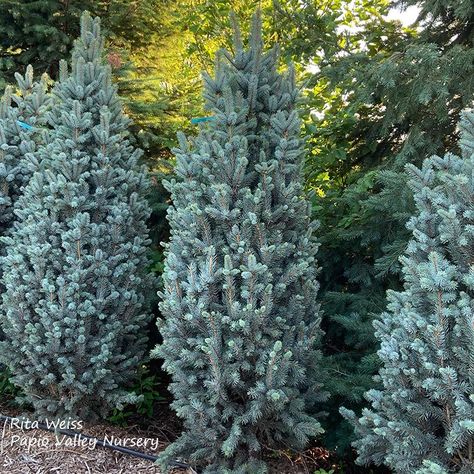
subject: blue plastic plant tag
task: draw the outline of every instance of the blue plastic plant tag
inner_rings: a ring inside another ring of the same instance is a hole
[[[208,116],[210,117],[200,117],[192,118],[191,121],[192,124],[197,124],[209,121],[214,120],[214,117],[212,116]]]
[[[27,130],[33,130],[33,127],[30,125],[24,122],[17,120],[18,125],[23,128]]]

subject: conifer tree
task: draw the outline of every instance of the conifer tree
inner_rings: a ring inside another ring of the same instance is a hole
[[[171,241],[167,246],[161,309],[166,318],[160,325],[164,341],[154,353],[164,359],[164,367],[172,376],[173,406],[185,424],[184,434],[159,458],[163,467],[175,456],[185,457],[194,463],[206,465],[205,473],[267,473],[262,456],[263,447],[285,447],[303,448],[309,439],[323,431],[314,414],[316,404],[326,398],[321,390],[322,372],[319,353],[320,317],[316,296],[318,288],[315,257],[317,246],[313,239],[309,202],[304,198],[301,175],[302,145],[300,138],[300,123],[295,105],[298,94],[292,70],[284,76],[277,71],[278,54],[276,47],[264,53],[261,37],[261,19],[258,13],[254,19],[248,48],[244,49],[237,25],[235,29],[235,53],[220,52],[214,79],[204,74],[206,104],[212,118],[193,141],[180,136],[180,147],[177,151],[176,179],[166,183],[174,199],[168,215],[171,227]]]
[[[34,168],[33,163],[29,163],[28,158],[37,148],[37,144],[42,141],[42,129],[45,124],[46,114],[50,100],[47,90],[47,78],[43,77],[40,82],[35,82],[33,76],[33,69],[29,65],[24,76],[16,74],[18,93],[14,93],[13,88],[7,87],[0,103],[0,235],[4,236],[8,233],[14,220],[13,209],[14,204],[19,197],[21,188],[27,184]]]
[[[57,78],[59,60],[64,59],[69,56],[75,38],[79,32],[79,19],[84,9],[102,18],[111,40],[119,47],[126,47],[134,50],[148,46],[158,27],[162,27],[161,16],[156,14],[164,2],[160,0],[111,0],[104,2],[93,0],[26,0],[19,1],[0,0],[0,29],[3,33],[0,39],[0,88],[3,80],[9,81],[13,79],[14,71],[32,64],[36,71],[45,72],[55,79]]]
[[[47,89],[47,79],[44,75],[40,82],[35,82],[33,76],[33,68],[29,65],[24,76],[18,73],[15,74],[18,92],[14,93],[11,87],[6,88],[3,96],[0,100],[0,237],[8,236],[15,220],[13,208],[21,193],[22,188],[28,183],[34,168],[34,160],[30,162],[28,158],[37,149],[38,145],[43,139],[41,129],[45,123],[46,113],[50,99]],[[1,246],[0,255],[4,255],[4,246]],[[0,339],[4,338],[0,326]],[[0,283],[0,291],[3,291],[3,287]],[[2,271],[0,266],[0,276]]]
[[[404,279],[404,290],[388,292],[388,310],[374,323],[377,338],[381,344],[378,354],[384,364],[379,373],[382,389],[369,391],[366,395],[373,408],[364,410],[360,419],[356,420],[353,412],[343,410],[344,414],[354,422],[359,439],[354,444],[358,451],[360,463],[385,464],[398,473],[427,472],[436,473],[451,472],[474,473],[474,269],[473,264],[474,234],[472,225],[474,192],[474,112],[464,113],[461,123],[461,157],[448,153],[443,158],[435,156],[425,160],[421,169],[407,164],[417,211],[407,225],[413,236],[401,261]]]
[[[57,104],[48,117],[50,127],[49,140],[35,153],[39,165],[14,209],[19,219],[10,238],[5,239],[8,253],[3,260],[5,293],[3,299],[2,323],[6,338],[0,353],[14,375],[13,382],[24,390],[26,401],[34,405],[37,417],[68,416],[87,418],[99,414],[103,415],[111,408],[136,399],[124,389],[131,381],[145,348],[145,329],[148,319],[144,295],[148,282],[146,275],[148,238],[146,225],[149,209],[144,195],[147,184],[145,172],[136,164],[141,153],[130,146],[127,133],[128,119],[122,114],[121,103],[111,82],[110,67],[102,60],[103,46],[99,20],[84,14],[81,23],[81,35],[74,45],[71,73],[63,62],[61,80],[53,89]]]

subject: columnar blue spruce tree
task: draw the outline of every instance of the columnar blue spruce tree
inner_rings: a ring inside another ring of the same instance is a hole
[[[3,96],[0,100],[0,236],[7,236],[11,231],[15,217],[13,211],[13,207],[20,195],[22,187],[28,183],[34,168],[34,161],[30,163],[27,156],[35,151],[43,138],[41,130],[45,122],[46,114],[50,100],[47,91],[47,80],[45,76],[38,82],[34,82],[33,69],[29,65],[24,76],[16,73],[18,93],[14,93],[11,87],[6,88]],[[4,255],[4,247],[3,244],[0,248],[0,255]],[[0,339],[4,338],[0,327]],[[0,264],[0,276],[3,271]],[[0,285],[0,293],[4,287]]]
[[[443,158],[434,156],[426,160],[421,169],[408,165],[417,209],[416,215],[409,221],[408,227],[412,232],[412,238],[402,260],[405,290],[399,292],[391,291],[388,295],[388,310],[375,324],[377,337],[381,343],[379,355],[384,365],[379,374],[383,389],[368,391],[367,396],[373,408],[364,410],[361,418],[356,421],[354,413],[343,410],[344,414],[354,422],[359,439],[354,445],[358,449],[360,463],[386,464],[397,473],[412,473],[419,469],[421,473],[474,472],[474,211],[472,205],[474,198],[474,113],[465,113],[460,124],[462,158],[448,153]]]
[[[51,130],[48,142],[37,153],[39,165],[14,210],[19,218],[11,237],[6,239],[7,249],[4,265],[3,327],[6,337],[0,353],[14,374],[13,382],[23,389],[27,401],[33,404],[38,417],[69,416],[84,418],[106,413],[111,407],[134,401],[136,397],[124,390],[134,377],[136,367],[144,352],[146,339],[144,329],[148,319],[144,295],[148,282],[146,275],[148,238],[145,220],[150,213],[144,195],[147,184],[145,172],[136,164],[141,153],[130,146],[127,137],[128,119],[122,114],[120,101],[112,84],[110,70],[102,60],[103,44],[99,21],[86,14],[82,17],[81,36],[75,43],[70,74],[63,62],[61,79],[53,91],[58,104],[49,116]]]
[[[303,196],[301,173],[302,144],[299,138],[300,124],[295,104],[298,95],[292,70],[285,76],[277,72],[278,54],[276,48],[264,53],[261,37],[261,21],[258,13],[254,19],[248,50],[244,49],[237,26],[235,30],[235,55],[225,51],[219,55],[215,79],[204,74],[206,106],[213,117],[192,142],[181,135],[176,168],[177,179],[166,183],[174,199],[168,215],[173,235],[167,248],[161,309],[165,317],[160,326],[164,340],[154,353],[164,359],[164,367],[172,376],[173,406],[185,424],[184,434],[161,455],[160,464],[166,467],[170,459],[177,456],[205,466],[205,473],[266,473],[268,468],[262,458],[262,448],[281,446],[303,448],[311,437],[317,436],[322,430],[314,414],[316,404],[326,398],[321,389],[322,373],[319,350],[320,318],[316,297],[318,286],[315,276],[317,244],[313,241],[309,202]]]

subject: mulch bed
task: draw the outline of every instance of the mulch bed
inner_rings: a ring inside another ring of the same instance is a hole
[[[133,474],[137,473],[160,474],[160,470],[151,462],[100,447],[93,449],[89,446],[80,445],[79,441],[59,435],[57,439],[54,433],[36,429],[26,430],[0,422],[0,440],[4,446],[0,448],[0,473],[19,474]],[[102,439],[113,436],[117,440],[124,440],[128,438],[143,438],[150,440],[145,447],[133,448],[148,454],[156,455],[178,435],[180,427],[179,422],[169,410],[164,407],[159,418],[149,425],[149,420],[134,420],[125,428],[103,422],[95,424],[84,424],[82,433]],[[298,455],[286,453],[268,453],[268,462],[271,474],[313,474],[316,469],[323,467],[327,469],[331,467],[327,452],[320,448],[314,448]],[[21,412],[9,406],[0,406],[0,413],[12,417],[19,417]],[[174,474],[195,474],[194,470],[175,469]]]
[[[160,474],[160,470],[150,460],[144,460],[100,447],[92,449],[91,445],[82,445],[80,441],[64,436],[37,429],[22,429],[0,421],[0,439],[3,444],[3,453],[0,445],[0,472],[12,474],[127,474],[135,473]],[[146,429],[137,425],[128,426],[124,428],[103,422],[95,424],[84,424],[83,433],[102,439],[106,438],[118,440],[135,439],[140,438],[149,440],[144,447],[135,448],[130,445],[130,440],[125,446],[152,455],[156,455],[170,442],[170,438],[174,437],[174,433],[164,426],[159,427],[151,425]],[[22,415],[19,411],[9,407],[0,407],[0,412],[4,415],[15,417]],[[181,474],[192,474],[194,470],[175,470]]]

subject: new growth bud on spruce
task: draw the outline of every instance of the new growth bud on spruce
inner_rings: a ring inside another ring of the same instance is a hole
[[[205,473],[267,473],[263,455],[264,448],[294,447],[303,448],[309,439],[320,434],[322,429],[314,414],[327,395],[321,390],[323,375],[319,354],[320,316],[317,302],[316,259],[317,245],[312,237],[309,205],[304,195],[301,172],[303,146],[300,137],[300,122],[295,106],[298,95],[292,69],[285,75],[277,71],[278,57],[276,47],[264,53],[261,37],[261,19],[256,15],[248,48],[244,49],[237,26],[235,30],[235,55],[225,51],[220,53],[214,79],[204,74],[206,105],[214,119],[203,126],[196,140],[186,140],[181,134],[176,169],[177,179],[166,183],[174,198],[168,216],[171,226],[171,240],[167,248],[161,309],[166,319],[159,326],[165,341],[155,351],[155,355],[164,359],[164,367],[173,377],[171,389],[175,397],[174,407],[185,424],[184,434],[159,458],[165,468],[171,458],[184,457],[193,463],[206,465]]]
[[[64,62],[61,66],[61,79],[53,89],[55,105],[48,116],[48,141],[31,153],[37,169],[14,207],[18,220],[11,235],[6,241],[6,256],[3,260],[5,293],[3,297],[2,325],[6,338],[1,347],[0,354],[14,374],[13,382],[22,388],[27,402],[32,404],[38,417],[72,416],[83,418],[107,414],[110,409],[135,400],[135,396],[127,392],[146,347],[146,325],[149,319],[144,294],[149,286],[149,279],[146,275],[148,235],[146,222],[150,212],[144,195],[148,184],[145,172],[138,164],[140,153],[129,144],[127,131],[128,119],[122,114],[121,105],[111,81],[110,67],[102,60],[103,46],[99,21],[84,13],[81,23],[81,35],[74,47],[71,72]]]

